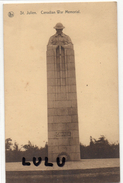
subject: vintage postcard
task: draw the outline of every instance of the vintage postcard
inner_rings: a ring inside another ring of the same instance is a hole
[[[84,3],[41,3],[19,4],[4,4],[3,8],[4,18],[3,24],[4,30],[4,47],[5,109],[5,135],[6,169],[6,183],[10,183],[51,182],[60,182],[75,183],[85,182],[89,183],[120,182],[119,135],[118,87],[118,64],[117,31],[117,2],[86,2]]]

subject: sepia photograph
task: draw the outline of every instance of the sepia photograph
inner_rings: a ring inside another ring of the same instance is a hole
[[[117,23],[117,2],[72,2],[70,3],[46,3],[4,4],[3,9],[4,57],[4,76],[5,108],[5,144],[6,178],[6,183],[33,183],[46,182],[61,183],[65,182],[70,183],[105,183],[120,182],[119,123],[118,80],[118,56]]]

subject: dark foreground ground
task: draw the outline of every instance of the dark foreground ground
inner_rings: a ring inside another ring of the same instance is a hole
[[[120,182],[120,170],[117,166],[116,168],[103,168],[93,169],[75,170],[65,170],[43,171],[7,171],[6,174],[6,183],[107,183]]]

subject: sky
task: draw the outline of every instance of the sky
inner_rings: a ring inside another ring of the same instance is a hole
[[[20,144],[26,144],[29,140],[34,144],[43,147],[48,140],[47,123],[47,93],[46,60],[46,52],[48,40],[55,32],[53,28],[57,22],[61,22],[65,26],[64,33],[70,36],[74,45],[76,74],[78,111],[79,127],[79,134],[80,142],[85,145],[88,145],[90,141],[90,136],[96,139],[103,135],[108,139],[110,143],[119,142],[118,107],[118,85],[117,40],[117,9],[115,2],[106,3],[102,3],[73,3],[39,4],[30,4],[4,5],[4,55],[5,77],[5,134],[6,138],[10,138]],[[44,11],[55,11],[60,10],[64,12],[61,14],[41,14],[42,9]],[[73,11],[80,10],[80,13],[76,14],[72,14],[64,13],[65,10]],[[14,16],[12,19],[7,15],[10,10],[14,12]],[[32,11],[37,13],[35,14],[26,15],[27,11]],[[24,15],[20,15],[20,11],[24,11]]]

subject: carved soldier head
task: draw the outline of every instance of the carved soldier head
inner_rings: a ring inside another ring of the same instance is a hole
[[[63,29],[65,28],[62,23],[57,23],[54,28],[56,29],[57,34],[61,34]]]

